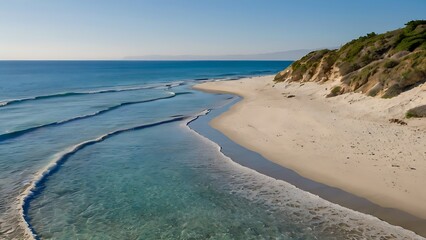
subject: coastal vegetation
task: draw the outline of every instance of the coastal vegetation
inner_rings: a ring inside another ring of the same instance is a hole
[[[358,92],[377,97],[390,98],[397,96],[401,93],[426,82],[426,20],[417,20],[406,23],[404,28],[399,29],[381,34],[377,34],[373,32],[354,40],[344,45],[339,49],[332,50],[326,49],[311,52],[275,76],[275,82],[281,82],[285,81],[290,82],[304,82],[309,81],[322,82],[339,80],[338,85],[332,88],[328,98],[349,92]]]
[[[422,105],[408,110],[406,114],[406,117],[409,118],[419,118],[426,117],[426,105]]]

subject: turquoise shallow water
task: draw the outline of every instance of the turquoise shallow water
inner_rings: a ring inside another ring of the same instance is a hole
[[[189,121],[208,113],[207,109],[216,109],[233,102],[235,98],[228,95],[208,94],[192,90],[191,86],[201,79],[245,76],[280,70],[289,62],[144,62],[72,62],[22,63],[0,62],[1,92],[3,105],[0,109],[0,238],[10,239],[34,236],[39,239],[371,239],[384,237],[402,239],[419,238],[412,233],[390,225],[375,218],[340,207],[287,184],[238,165],[221,153],[219,146],[187,127]]]

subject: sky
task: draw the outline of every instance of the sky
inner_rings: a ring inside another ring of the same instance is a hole
[[[296,0],[133,0],[0,0],[0,59],[7,60],[30,59],[121,59],[131,56],[158,55],[212,55],[265,53],[301,49],[314,49],[326,47],[338,47],[348,41],[370,32],[380,33],[403,27],[406,22],[416,19],[426,19],[426,0]]]

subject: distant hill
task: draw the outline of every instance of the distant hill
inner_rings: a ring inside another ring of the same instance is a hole
[[[176,56],[168,55],[170,56],[164,55],[155,55],[137,56],[133,56],[125,57],[126,60],[295,60],[299,59],[303,56],[315,49],[300,49],[298,50],[294,50],[278,52],[266,53],[257,54],[225,55],[215,55],[211,56],[207,55],[174,55]]]
[[[399,29],[382,34],[377,34],[373,32],[352,41],[346,44],[339,49],[331,50],[326,49],[311,52],[294,63],[286,69],[277,74],[275,78],[276,82],[288,81],[289,82],[295,81],[302,82],[311,81],[320,82],[340,80],[339,85],[333,88],[329,95],[330,97],[349,92],[360,92],[372,96],[376,96],[386,98],[390,98],[421,84],[426,82],[426,20],[409,21],[404,28]]]

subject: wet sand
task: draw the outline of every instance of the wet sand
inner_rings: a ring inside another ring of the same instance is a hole
[[[245,147],[258,153],[275,163],[295,171],[295,175],[323,184],[327,187],[316,187],[283,179],[303,189],[314,193],[339,204],[377,216],[394,224],[406,227],[424,235],[421,231],[425,225],[425,192],[421,185],[426,181],[425,154],[425,139],[421,137],[425,134],[425,120],[406,120],[409,126],[402,126],[388,122],[389,118],[400,117],[408,107],[424,102],[425,92],[423,86],[390,100],[372,98],[359,94],[347,94],[334,98],[324,98],[333,84],[321,85],[313,83],[273,84],[271,76],[232,81],[205,83],[194,88],[202,90],[236,94],[242,96],[244,100],[236,104],[229,111],[212,121],[211,125],[225,134],[229,138]],[[333,188],[347,193],[352,196],[336,194]],[[406,157],[398,157],[397,153]],[[360,201],[354,199],[359,196]]]

